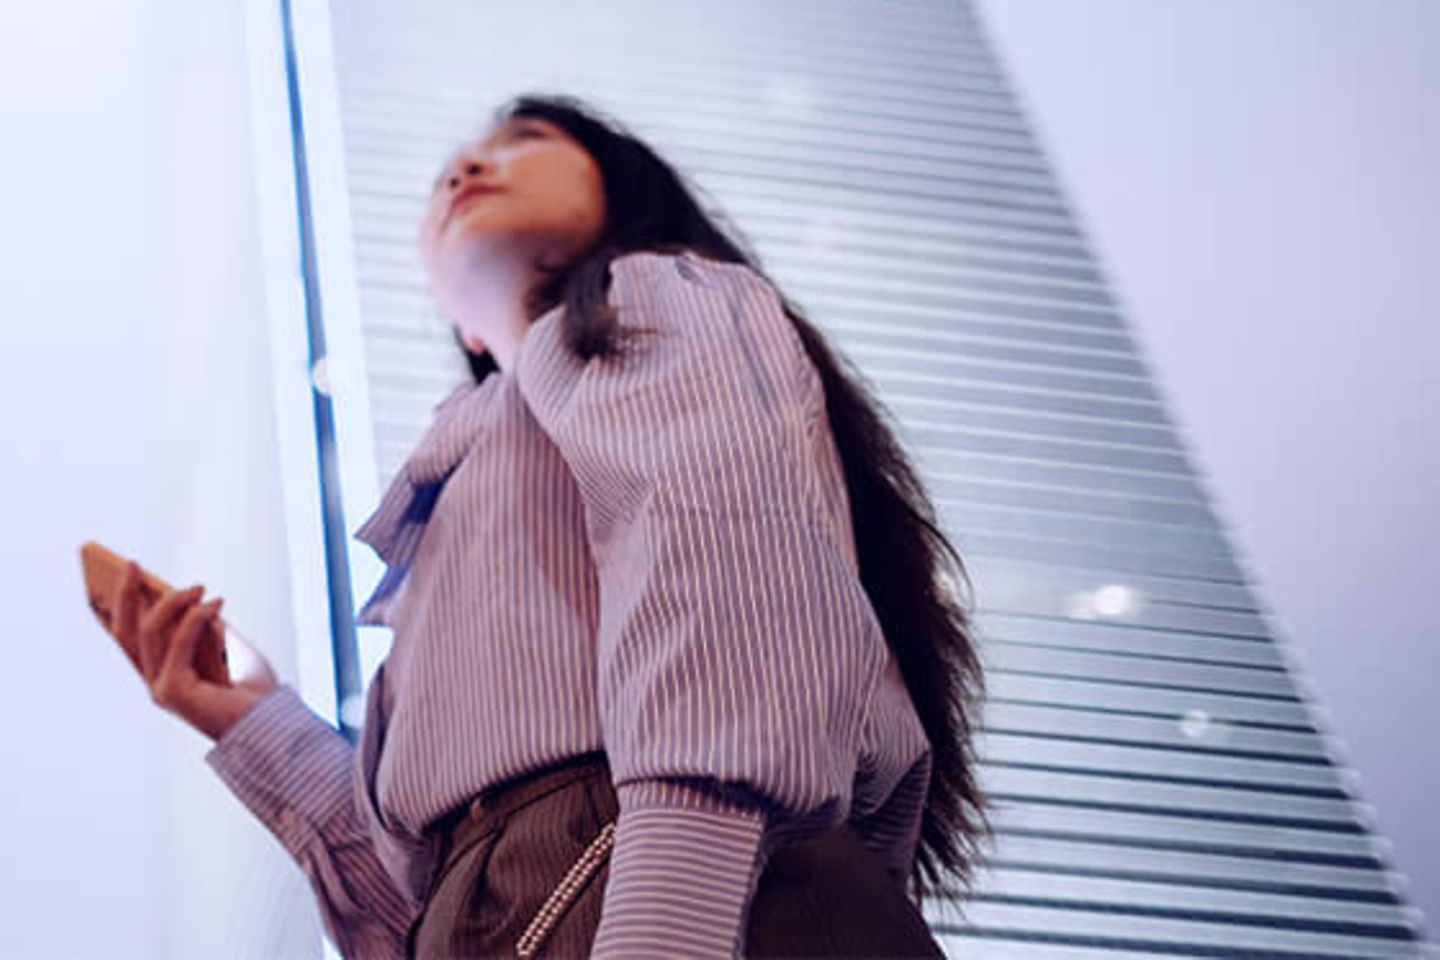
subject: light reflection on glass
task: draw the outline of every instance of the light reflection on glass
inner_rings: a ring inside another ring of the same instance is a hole
[[[311,381],[315,390],[325,396],[331,396],[331,387],[328,370],[327,358],[322,357],[313,364],[311,371]]]
[[[1121,619],[1133,617],[1141,605],[1140,592],[1130,587],[1119,584],[1110,584],[1091,591],[1082,591],[1072,595],[1066,607],[1067,616],[1073,619],[1093,620],[1098,619]]]
[[[1215,717],[1205,710],[1196,708],[1186,711],[1181,717],[1180,728],[1183,735],[1188,739],[1198,741],[1202,740],[1212,743],[1224,743],[1228,738],[1231,725],[1223,719]]]
[[[1196,709],[1192,709],[1185,712],[1181,719],[1180,724],[1182,732],[1187,738],[1196,739],[1203,737],[1210,726],[1211,718],[1207,711]]]
[[[1094,603],[1097,613],[1102,616],[1114,618],[1122,617],[1134,613],[1136,596],[1134,591],[1123,585],[1112,584],[1101,588],[1095,592]]]
[[[365,697],[360,694],[350,694],[345,697],[340,706],[340,717],[342,722],[352,727],[358,728],[362,726],[365,717],[366,703]]]

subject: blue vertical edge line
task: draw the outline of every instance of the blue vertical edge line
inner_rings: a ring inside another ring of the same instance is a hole
[[[339,732],[353,745],[357,742],[359,730],[344,721],[346,699],[359,694],[362,688],[351,579],[346,552],[347,540],[340,483],[332,399],[315,388],[312,377],[311,390],[317,445],[323,537]],[[315,230],[309,186],[303,114],[290,0],[280,0],[298,215],[298,223],[310,369],[327,354],[315,250]],[[310,642],[310,638],[300,637],[297,642]]]

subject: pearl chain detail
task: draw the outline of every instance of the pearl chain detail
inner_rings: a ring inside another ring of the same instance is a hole
[[[541,907],[516,943],[516,955],[519,960],[529,960],[535,956],[540,945],[549,934],[589,880],[599,870],[613,845],[616,824],[612,821],[604,826],[597,837],[580,856]]]

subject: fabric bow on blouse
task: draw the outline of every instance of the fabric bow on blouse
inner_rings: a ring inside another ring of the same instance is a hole
[[[474,447],[485,422],[486,403],[501,384],[501,378],[493,375],[480,384],[462,384],[433,408],[431,424],[386,490],[377,509],[357,531],[355,537],[371,546],[388,567],[385,574],[357,615],[357,624],[386,627],[388,608],[405,579],[440,494],[451,474]]]

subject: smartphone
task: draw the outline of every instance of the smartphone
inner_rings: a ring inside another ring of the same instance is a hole
[[[88,541],[80,547],[81,561],[89,605],[103,627],[110,632],[114,622],[115,612],[112,607],[118,586],[123,578],[128,560],[95,541]],[[223,620],[217,617],[205,626],[195,656],[195,667],[200,676],[209,681],[228,686],[230,682],[225,647],[226,628]],[[142,614],[172,589],[167,583],[141,566],[139,588],[140,610]]]

